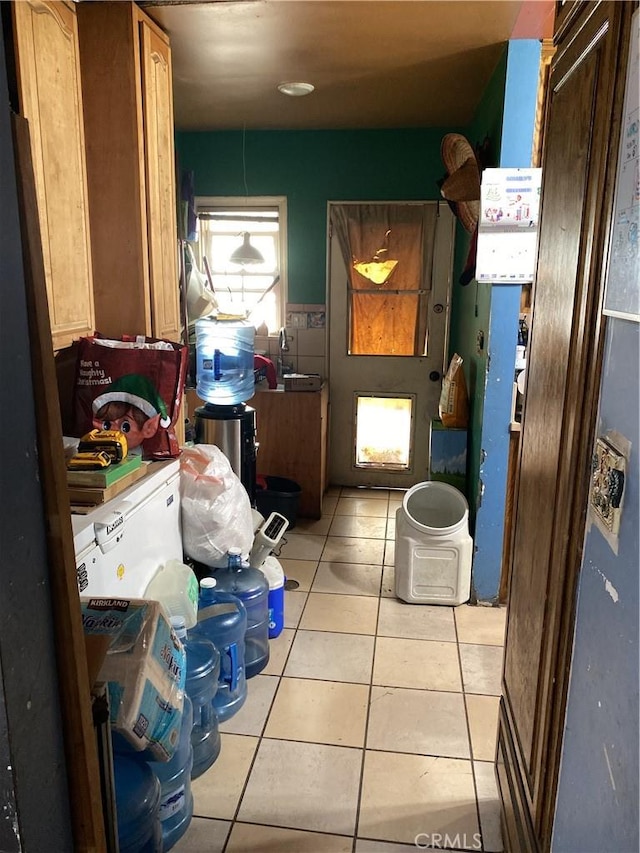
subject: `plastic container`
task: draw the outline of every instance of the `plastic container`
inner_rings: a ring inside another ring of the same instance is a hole
[[[262,478],[266,484],[266,488],[261,488],[260,478],[256,484],[256,504],[258,511],[267,518],[272,512],[277,512],[284,516],[289,523],[289,529],[295,527],[301,488],[299,484],[289,479],[276,476],[268,475]]]
[[[273,555],[269,555],[262,564],[261,569],[269,585],[268,605],[269,627],[269,639],[274,639],[279,636],[282,631],[284,624],[284,588],[285,578],[284,571],[279,561]]]
[[[204,637],[212,642],[220,653],[220,671],[218,681],[218,688],[213,699],[213,707],[220,722],[227,720],[240,709],[246,700],[247,688],[245,666],[245,636],[247,625],[247,614],[244,604],[235,596],[216,589],[216,578],[204,577],[200,583],[198,621],[191,633]]]
[[[119,849],[120,853],[163,853],[162,830],[159,815],[161,792],[160,782],[149,766],[144,760],[125,753],[114,751],[113,760]]]
[[[184,699],[182,724],[179,743],[172,759],[167,762],[150,762],[149,765],[160,781],[161,791],[159,810],[159,817],[162,829],[163,853],[169,851],[185,833],[189,826],[193,815],[193,798],[191,788],[191,776],[193,761],[193,749],[191,743],[191,733],[193,726],[193,708],[189,696],[185,694]]]
[[[186,659],[186,672],[185,691],[193,706],[190,741],[193,752],[191,778],[195,779],[212,766],[220,752],[221,742],[217,714],[212,703],[217,693],[220,670],[220,654],[212,642],[203,637],[186,632],[183,619],[171,619],[176,633],[185,647]]]
[[[159,601],[165,608],[172,621],[174,617],[183,617],[186,628],[191,628],[197,623],[198,595],[199,591],[197,578],[191,568],[177,560],[170,560],[163,567],[162,565],[147,587],[143,597]]]
[[[199,397],[208,402],[221,405],[230,405],[245,401],[254,395],[254,352],[255,328],[245,320],[220,320],[213,318],[203,318],[196,321],[196,389]]]
[[[451,485],[440,482],[430,481],[415,485],[405,493],[401,507],[396,512],[395,553],[395,592],[400,599],[412,603],[458,605],[469,600],[473,543],[468,531],[468,504],[463,494]]]
[[[258,569],[250,567],[248,562],[242,560],[240,549],[230,548],[228,554],[228,567],[221,569],[216,569],[214,574],[218,589],[237,597],[245,606],[247,617],[247,626],[245,636],[245,665],[246,679],[255,676],[265,668],[269,660],[269,615],[268,606],[269,586],[264,574]]]

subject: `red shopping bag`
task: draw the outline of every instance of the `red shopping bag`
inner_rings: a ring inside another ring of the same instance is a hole
[[[97,336],[80,338],[76,368],[74,403],[75,436],[81,436],[93,428],[120,430],[126,435],[130,451],[141,452],[144,459],[166,459],[177,456],[181,452],[173,429],[181,411],[188,358],[188,348],[174,342],[140,336],[136,337],[123,336],[120,341]]]

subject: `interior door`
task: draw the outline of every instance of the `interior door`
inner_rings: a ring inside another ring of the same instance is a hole
[[[603,258],[611,212],[611,159],[616,154],[615,116],[620,107],[616,82],[624,51],[620,51],[621,21],[629,14],[631,4],[605,3],[571,6],[555,38],[558,48],[551,67],[548,111],[545,124],[539,260],[534,288],[519,472],[514,511],[513,549],[496,769],[502,798],[506,850],[549,851],[571,652],[576,582],[581,561],[603,338],[601,316]]]
[[[446,356],[455,228],[455,219],[447,205],[436,202],[415,202],[419,204],[433,206],[436,212],[434,249],[430,267],[431,286],[426,305],[427,346],[425,356],[355,355],[350,353],[350,318],[349,277],[335,229],[329,228],[329,280],[328,284],[330,416],[329,463],[330,482],[350,486],[374,486],[390,488],[405,488],[428,479],[430,428],[431,420],[438,417],[438,405]],[[362,459],[362,431],[374,425],[378,436],[385,440],[396,431],[394,423],[367,414],[368,403],[377,404],[381,399],[398,402],[397,407],[402,410],[400,430],[408,429],[409,456],[401,462],[370,462]],[[329,204],[329,223],[331,223],[331,207],[338,202]]]

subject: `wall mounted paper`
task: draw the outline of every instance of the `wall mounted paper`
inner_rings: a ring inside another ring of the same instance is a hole
[[[495,168],[482,171],[481,204],[476,265],[476,281],[496,283],[527,283],[533,281],[536,265],[541,179],[541,169],[529,169]]]
[[[622,124],[615,189],[614,216],[605,289],[604,313],[640,322],[640,247],[638,237],[638,230],[640,223],[640,116],[639,65],[640,10],[636,10],[632,22],[632,32],[627,70]]]

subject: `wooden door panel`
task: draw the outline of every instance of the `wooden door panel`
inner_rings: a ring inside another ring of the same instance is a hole
[[[124,2],[78,3],[78,19],[83,92],[87,171],[92,232],[92,250],[96,329],[108,337],[119,338],[122,334],[151,335],[151,327],[142,115],[138,21],[130,5]]]
[[[172,89],[170,47],[144,20],[140,24],[142,53],[144,129],[147,170],[147,210],[151,291],[152,328],[154,336],[180,341],[180,329],[179,288],[177,266],[177,241]]]
[[[526,394],[514,512],[508,617],[503,678],[498,769],[504,824],[512,848],[549,850],[571,654],[576,586],[581,559],[603,340],[601,314],[603,267],[612,208],[613,183],[607,174],[615,168],[615,139],[620,118],[622,69],[620,48],[625,27],[629,27],[633,4],[578,3],[556,32],[557,49],[550,75],[550,93],[544,133],[543,186],[538,264],[534,293]]]
[[[523,425],[519,496],[514,545],[514,564],[510,617],[519,625],[505,651],[505,686],[518,726],[520,743],[530,771],[533,747],[534,724],[545,616],[545,603],[549,582],[549,558],[554,521],[553,509],[558,488],[558,471],[568,365],[570,360],[580,242],[583,200],[587,175],[590,124],[593,110],[596,58],[592,56],[575,69],[574,74],[552,98],[552,111],[564,120],[550,123],[546,142],[553,151],[545,166],[545,198],[542,216],[535,305],[528,360],[528,382],[525,421]],[[580,98],[574,97],[574,83],[580,91]],[[565,200],[563,204],[554,203],[557,197]]]

